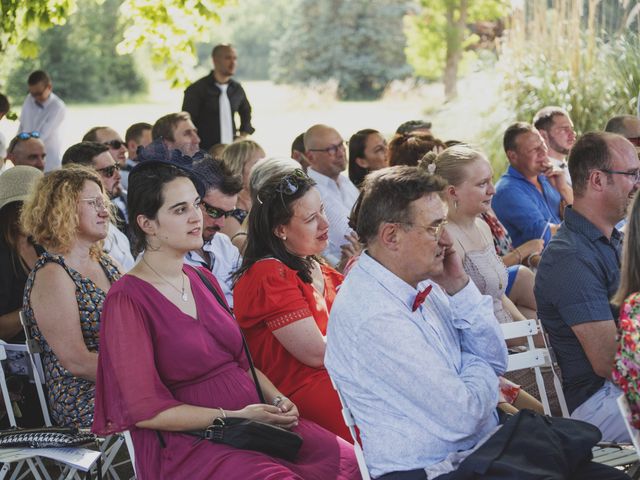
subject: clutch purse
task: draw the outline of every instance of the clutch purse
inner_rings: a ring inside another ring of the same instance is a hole
[[[225,418],[216,418],[212,424],[204,430],[184,432],[216,443],[225,444],[237,448],[257,451],[290,461],[295,459],[303,441],[301,436],[286,429],[261,422],[237,417],[229,417]]]
[[[67,447],[73,447],[95,443],[96,439],[95,434],[80,432],[75,428],[69,427],[38,427],[40,428],[18,429],[20,428],[0,431],[0,448],[44,448]]]

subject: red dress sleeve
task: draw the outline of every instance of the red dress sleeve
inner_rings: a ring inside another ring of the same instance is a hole
[[[104,303],[101,316],[100,339],[100,347],[95,394],[95,410],[92,431],[101,435],[107,435],[129,429],[138,422],[152,418],[159,413],[169,408],[181,405],[173,396],[161,380],[155,366],[154,349],[145,312],[122,288],[114,293],[110,291]]]
[[[271,332],[304,318],[313,317],[308,301],[303,295],[304,282],[297,276],[297,272],[289,268],[280,261],[273,259],[267,259],[255,263],[239,280],[234,290],[234,302],[236,318],[241,327],[247,329],[258,325],[263,322]]]

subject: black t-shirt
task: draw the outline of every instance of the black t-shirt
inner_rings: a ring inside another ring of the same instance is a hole
[[[23,303],[24,289],[29,272],[25,270],[18,255],[10,250],[4,239],[0,238],[0,315],[6,314],[21,308]],[[11,340],[11,343],[18,342],[24,342],[24,334],[22,333]],[[39,255],[42,251],[40,247],[33,247]]]

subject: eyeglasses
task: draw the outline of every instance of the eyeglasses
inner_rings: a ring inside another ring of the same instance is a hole
[[[126,145],[125,144],[125,143],[119,140],[116,139],[105,142],[103,142],[103,144],[108,146],[113,149],[117,150]]]
[[[114,164],[104,168],[96,169],[97,172],[101,173],[104,177],[109,178],[113,177],[113,176],[117,170],[118,172],[121,168],[119,164],[116,163]]]
[[[336,155],[339,150],[344,151],[345,147],[345,142],[343,141],[339,143],[334,145],[331,145],[325,148],[321,149],[308,149],[309,151],[322,152],[326,153],[333,156]]]
[[[398,222],[401,224],[409,225],[409,226],[421,228],[433,236],[436,241],[439,241],[444,231],[444,227],[448,224],[448,220],[442,220],[438,225],[434,226],[426,226],[415,223],[409,222]]]
[[[223,217],[227,218],[232,215],[235,209],[230,210],[226,211],[217,207],[208,204],[201,200],[200,206],[201,204],[205,211],[208,216],[214,219],[218,219]]]
[[[31,138],[35,138],[36,139],[40,138],[40,133],[37,131],[34,131],[30,132],[23,132],[19,133],[16,137],[20,140],[27,140]]]
[[[626,175],[633,178],[632,179],[632,180],[634,184],[640,182],[640,168],[639,170],[631,171],[632,172],[626,171],[618,171],[606,169],[598,169],[601,171],[610,174],[615,174]]]
[[[97,213],[101,213],[102,211],[106,210],[107,206],[103,198],[101,197],[96,197],[94,198],[81,198],[78,200],[85,202],[90,206],[94,208]]]

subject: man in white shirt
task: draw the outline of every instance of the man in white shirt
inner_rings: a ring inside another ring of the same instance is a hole
[[[566,160],[568,154],[576,139],[576,134],[570,117],[566,110],[556,106],[546,106],[540,110],[534,115],[533,124],[543,138],[548,149],[548,158],[554,169],[563,171],[567,184],[571,186],[571,181]]]
[[[62,143],[61,133],[66,111],[65,103],[56,95],[52,91],[52,82],[47,73],[41,70],[36,70],[28,76],[28,86],[29,94],[26,98],[22,107],[18,132],[38,132],[46,147],[46,158],[45,173],[61,166]]]
[[[242,180],[234,175],[219,161],[209,157],[193,165],[193,171],[205,187],[205,192],[200,205],[203,215],[203,228],[202,233],[204,244],[200,249],[188,252],[185,257],[185,263],[197,267],[205,267],[213,273],[222,289],[229,306],[233,309],[233,282],[231,276],[240,266],[241,258],[239,251],[231,242],[228,236],[220,232],[227,217],[235,210],[238,193],[242,190]]]
[[[331,265],[335,266],[340,262],[342,255],[341,247],[350,243],[347,237],[352,234],[352,230],[349,226],[348,219],[352,208],[358,196],[359,191],[346,175],[340,175],[347,167],[347,159],[344,141],[339,133],[334,129],[328,126],[319,124],[311,127],[304,134],[305,155],[309,164],[308,175],[317,183],[317,187],[321,194],[329,224],[329,243],[323,254],[325,258]]]

